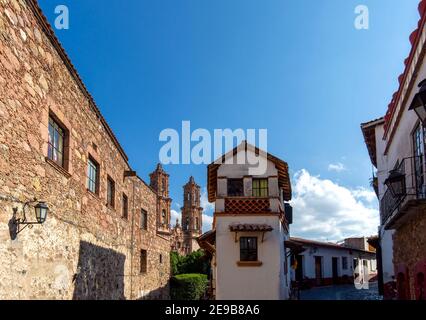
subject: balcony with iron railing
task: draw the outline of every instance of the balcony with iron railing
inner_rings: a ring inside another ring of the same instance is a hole
[[[424,159],[423,155],[418,157],[410,157],[403,159],[395,169],[391,171],[388,178],[385,183],[388,187],[380,201],[380,209],[381,223],[387,229],[393,229],[397,226],[412,214],[419,211],[422,208],[426,206],[426,192]]]

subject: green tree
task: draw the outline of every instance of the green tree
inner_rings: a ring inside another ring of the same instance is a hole
[[[186,274],[192,274],[196,273],[203,274],[208,274],[210,262],[208,258],[205,254],[203,250],[199,250],[185,256],[181,256],[174,252],[172,252],[170,262],[171,260],[171,269],[173,275]]]

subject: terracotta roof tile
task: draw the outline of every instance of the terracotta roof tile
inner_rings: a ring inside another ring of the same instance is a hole
[[[391,102],[388,107],[385,118],[385,135],[387,135],[389,128],[390,123],[394,116],[395,108],[401,96],[404,81],[406,78],[415,54],[417,44],[419,40],[419,36],[421,35],[421,31],[426,21],[426,0],[421,0],[418,6],[418,10],[420,17],[417,28],[410,34],[409,39],[411,45],[411,49],[408,57],[404,60],[405,67],[404,72],[398,77],[399,83],[399,88],[394,94],[392,98]]]
[[[273,228],[270,226],[266,224],[233,224],[231,225],[230,226],[230,231],[235,232],[268,232],[273,231]]]

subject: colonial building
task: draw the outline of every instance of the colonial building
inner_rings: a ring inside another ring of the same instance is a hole
[[[171,251],[174,252],[178,253],[180,255],[184,255],[188,254],[188,247],[185,245],[184,240],[184,236],[181,224],[180,223],[178,218],[177,217],[175,225],[172,229],[171,240]]]
[[[185,255],[196,251],[200,248],[197,241],[202,232],[202,217],[203,209],[200,205],[201,194],[200,192],[201,188],[196,183],[193,177],[191,176],[187,184],[184,185],[183,190],[183,201],[184,205],[181,209],[182,215],[182,224],[181,226],[177,220],[172,232],[172,251]]]
[[[170,237],[167,231],[170,217],[170,200],[168,196],[168,177],[160,167],[151,175],[151,187],[138,177],[129,165],[127,156],[90,95],[35,0],[0,1],[0,208],[0,299],[127,299],[168,298]]]
[[[298,238],[291,238],[292,242],[300,244],[304,250],[293,258],[292,265],[292,280],[309,287],[318,286],[323,286],[354,283],[354,280],[360,283],[368,282],[377,276],[377,268],[375,252],[367,250],[368,246],[365,246],[358,240],[367,238],[347,239],[344,244],[340,244],[316,241]]]
[[[289,216],[286,217],[284,208],[290,209],[283,202],[291,200],[291,188],[287,163],[244,142],[242,144],[208,166],[208,191],[209,201],[215,203],[213,230],[203,235],[199,239],[200,246],[212,255],[212,293],[216,299],[287,299],[289,295],[290,278],[288,252],[285,242],[289,239]],[[260,156],[267,164],[264,174],[256,175],[250,174],[252,167],[247,160],[248,155],[252,159]],[[236,159],[245,159],[244,164]]]
[[[379,236],[384,282],[384,293],[387,298],[392,298],[395,287],[398,299],[426,299],[426,283],[425,279],[426,271],[426,199],[425,168],[426,81],[425,46],[426,32],[426,1],[422,0],[419,5],[420,18],[417,29],[411,34],[410,39],[412,47],[409,56],[405,61],[405,70],[399,78],[399,88],[393,96],[384,118],[362,124],[362,129],[372,163],[377,169],[377,174],[373,179],[373,183],[380,201],[381,222]],[[396,286],[392,285],[392,280],[396,280]],[[391,264],[392,271],[389,270]]]

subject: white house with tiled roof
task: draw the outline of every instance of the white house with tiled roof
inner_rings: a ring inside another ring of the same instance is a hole
[[[288,251],[285,244],[289,237],[289,220],[291,220],[291,207],[284,203],[291,200],[291,189],[287,163],[245,142],[208,167],[208,183],[209,201],[215,203],[213,231],[202,236],[199,240],[201,247],[213,254],[212,269],[212,282],[213,294],[217,300],[245,299],[249,300],[260,299],[269,299],[276,300],[289,298],[290,279]],[[241,163],[236,160],[241,158],[259,156],[267,164],[263,173],[257,174],[251,174],[249,162]],[[287,218],[285,213],[287,207]]]
[[[377,276],[376,252],[370,251],[368,246],[351,245],[353,239],[347,239],[344,244],[340,244],[297,238],[290,238],[293,242],[298,243],[303,247],[303,251],[292,257],[292,280],[297,282],[302,286],[308,287],[334,285],[354,283],[362,284],[366,283]]]

